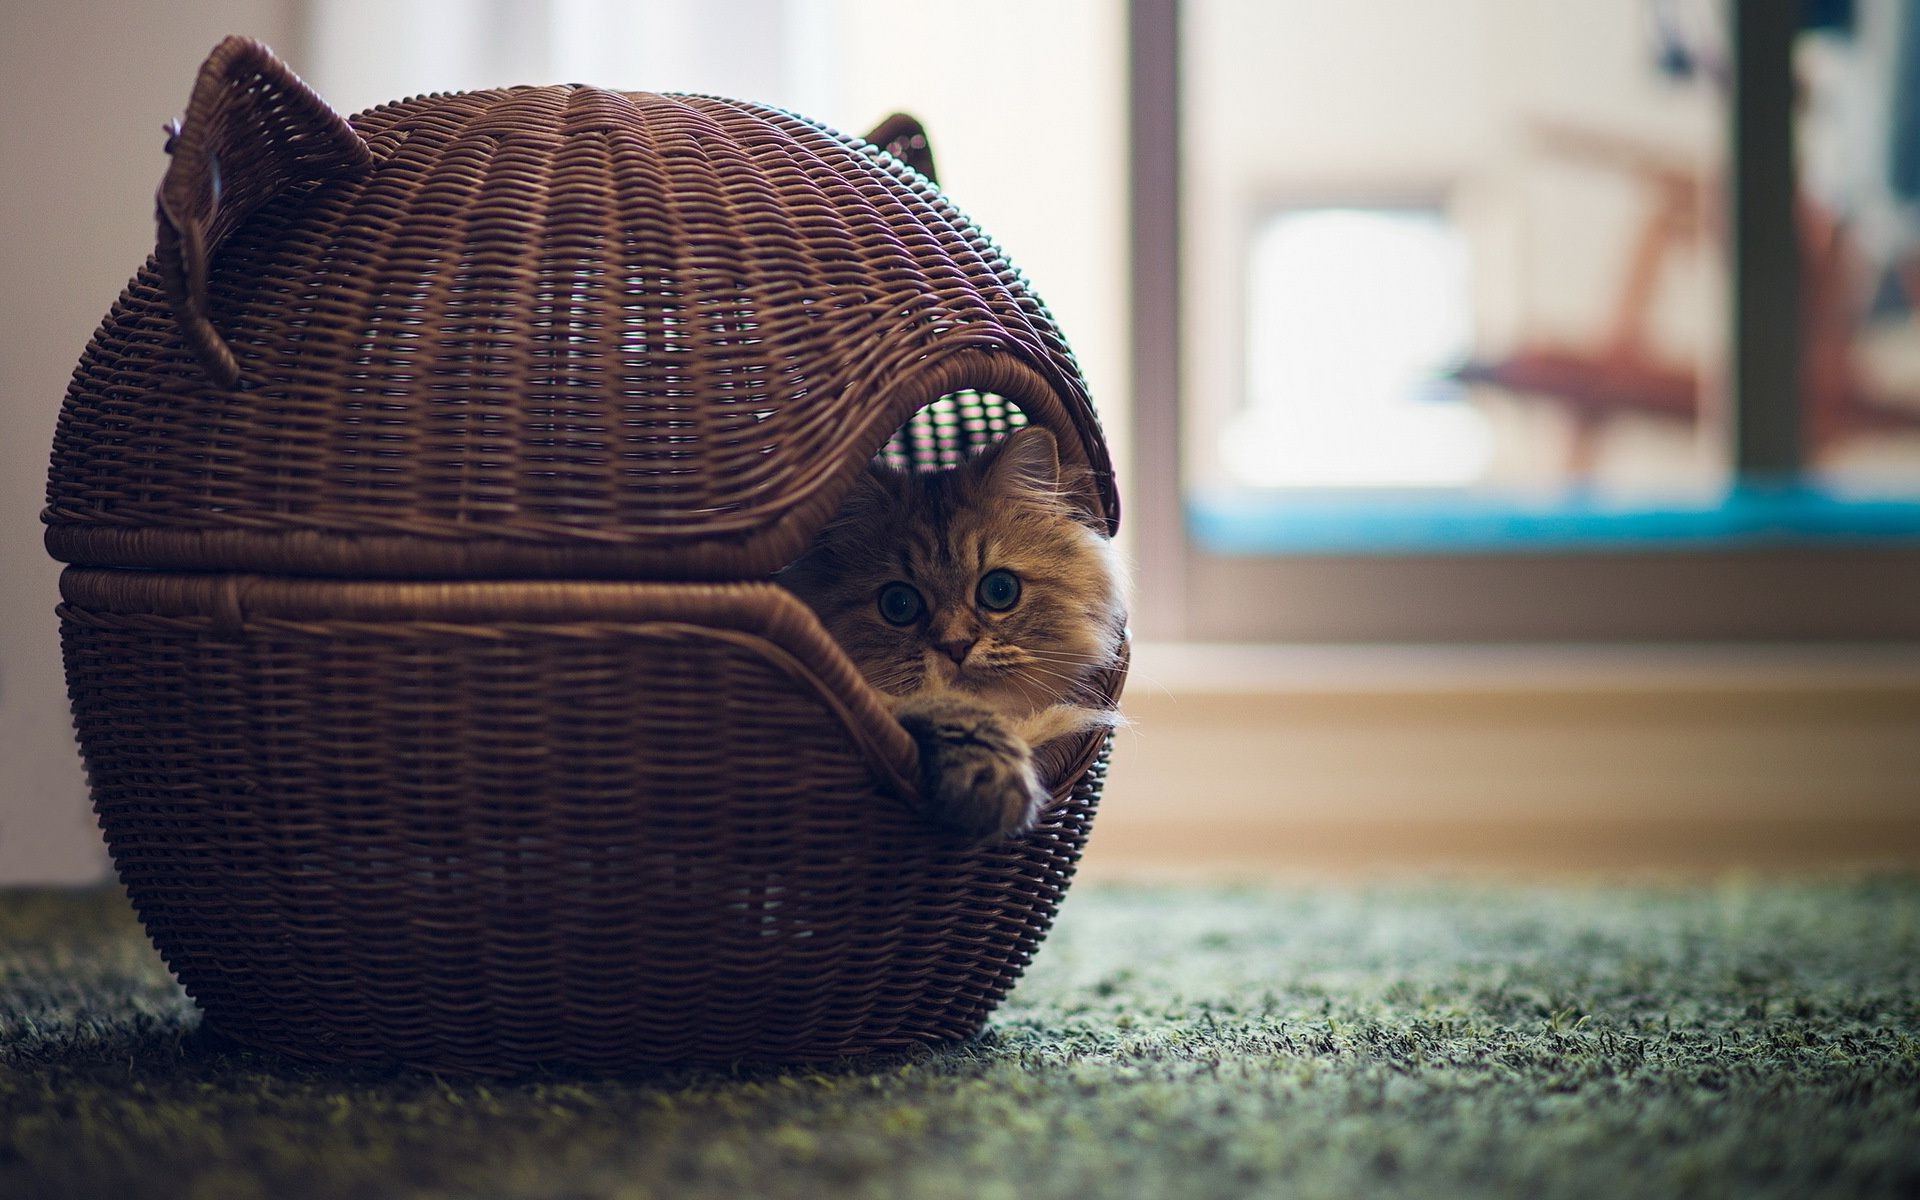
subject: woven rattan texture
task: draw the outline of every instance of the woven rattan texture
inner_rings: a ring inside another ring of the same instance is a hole
[[[227,190],[259,207],[244,220],[206,199],[213,142],[227,153],[223,178],[248,170],[245,145],[198,135],[192,112],[161,197],[187,233],[135,277],[82,357],[60,416],[46,514],[51,549],[68,562],[388,577],[569,577],[738,578],[767,574],[792,557],[833,509],[856,470],[915,409],[966,387],[1004,395],[1063,432],[1063,454],[1090,465],[1104,515],[1116,513],[1106,451],[1080,375],[1050,316],[994,245],[921,176],[876,149],[777,110],[708,97],[630,94],[570,85],[431,96],[376,108],[351,120],[366,152],[271,163],[270,180],[303,169],[320,178],[258,197],[230,183]],[[243,127],[276,130],[313,103],[298,81],[263,67],[233,99],[203,79],[196,103],[247,105]],[[200,313],[181,299],[203,275],[206,323],[230,353],[240,382],[226,387],[181,337]],[[161,274],[185,254],[172,299]]]
[[[564,585],[496,584],[478,596],[448,584],[431,604],[417,585],[293,584],[294,601],[309,610],[365,608],[372,588],[414,619],[293,619],[226,608],[217,582],[176,576],[178,595],[156,603],[150,580],[135,614],[70,601],[61,609],[67,662],[99,815],[121,877],[165,959],[221,1031],[308,1058],[393,1060],[453,1069],[507,1071],[561,1063],[605,1070],[662,1061],[823,1058],[971,1035],[1013,983],[1051,921],[1090,823],[1102,769],[1089,769],[1030,837],[981,848],[957,844],[874,783],[875,767],[824,695],[847,686],[809,626],[785,620],[798,603],[766,584],[684,591],[611,584],[568,603]],[[69,577],[68,595],[135,608],[116,571]],[[690,605],[729,610],[697,624],[679,619]]]
[[[815,1060],[971,1035],[1030,960],[1070,879],[1101,790],[1106,735],[1041,748],[1055,801],[1031,836],[985,847],[958,842],[916,811],[914,744],[804,605],[766,580],[816,533],[873,454],[915,471],[945,468],[1027,420],[1047,425],[1090,482],[1079,495],[1092,524],[1117,522],[1105,444],[1066,345],[1014,269],[923,177],[882,152],[784,113],[728,101],[557,87],[424,97],[341,120],[258,44],[231,38],[203,67],[160,191],[159,247],[86,348],[63,407],[49,476],[48,546],[67,561],[61,618],[70,692],[100,820],[121,878],[157,947],[219,1030],[300,1057],[492,1072],[738,1059]],[[899,117],[890,140],[931,168],[923,131]],[[1124,662],[1087,699],[1117,700]]]

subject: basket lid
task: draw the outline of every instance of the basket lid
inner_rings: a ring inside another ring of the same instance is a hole
[[[115,304],[82,357],[62,406],[49,481],[47,546],[58,558],[81,564],[402,578],[582,576],[733,578],[768,574],[790,560],[835,510],[857,471],[909,417],[944,395],[971,390],[1002,397],[1061,434],[1062,455],[1090,469],[1089,507],[1112,528],[1118,515],[1108,456],[1081,374],[1049,314],[1001,252],[921,174],[878,148],[777,109],[710,97],[619,92],[575,85],[422,96],[341,119],[259,43],[229,38],[202,67],[158,196],[159,247]]]

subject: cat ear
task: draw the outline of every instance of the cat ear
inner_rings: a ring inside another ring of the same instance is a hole
[[[995,447],[987,463],[986,485],[990,491],[1002,495],[1023,495],[1052,501],[1057,499],[1060,489],[1061,469],[1057,443],[1050,430],[1037,426],[1026,426],[1012,432]]]
[[[263,44],[232,36],[219,44],[200,68],[184,118],[169,125],[169,167],[157,192],[158,268],[182,335],[208,372],[225,387],[238,383],[239,370],[233,354],[209,319],[208,267],[221,242],[255,210],[294,184],[366,172],[374,161],[367,143]]]
[[[848,499],[850,505],[868,506],[886,503],[894,493],[893,482],[896,474],[891,469],[877,464],[870,464],[857,477]]]
[[[878,463],[870,463],[857,476],[827,529],[838,529],[859,522],[872,513],[892,507],[896,502],[898,473]]]

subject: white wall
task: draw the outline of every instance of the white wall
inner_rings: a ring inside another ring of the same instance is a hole
[[[224,35],[243,32],[287,49],[294,31],[290,0],[172,0],[165,4],[112,3],[107,0],[8,0],[0,16],[0,179],[0,208],[7,232],[0,245],[0,471],[0,882],[77,881],[99,878],[107,864],[89,809],[66,705],[55,618],[58,567],[42,551],[40,519],[53,422],[73,366],[96,325],[155,242],[152,195],[164,171],[162,124],[183,110],[199,63]]]

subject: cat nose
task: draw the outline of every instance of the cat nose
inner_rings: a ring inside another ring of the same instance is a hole
[[[962,664],[975,643],[977,639],[968,637],[945,640],[936,643],[937,648],[951,658],[956,665]]]

